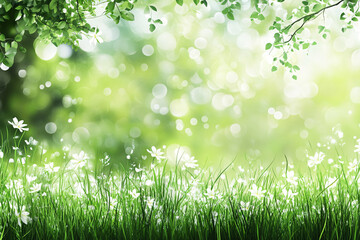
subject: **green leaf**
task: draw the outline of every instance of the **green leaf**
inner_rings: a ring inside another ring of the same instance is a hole
[[[115,2],[109,2],[107,5],[106,10],[109,12],[113,12],[113,11],[115,7]]]
[[[4,34],[0,34],[0,41],[5,41],[5,35]]]
[[[292,75],[292,78],[295,80],[297,80],[297,76],[296,75]]]
[[[150,7],[148,6],[147,5],[144,9],[144,14],[149,14],[150,12]]]
[[[319,32],[317,33],[321,33],[325,28],[325,26],[318,26],[318,27]]]
[[[56,9],[57,1],[58,0],[52,0],[49,5],[50,10],[52,10]]]
[[[304,43],[302,46],[302,47],[304,50],[307,49],[310,45],[310,43]]]
[[[183,5],[183,0],[176,0],[176,3],[181,6]]]
[[[265,50],[267,50],[271,48],[272,46],[272,44],[271,43],[267,43],[265,47]]]
[[[154,11],[157,12],[157,8],[155,6],[151,5],[150,4],[150,8]]]
[[[21,46],[19,46],[19,50],[23,53],[26,53],[27,50],[25,50],[27,49]]]
[[[227,15],[228,19],[233,20],[234,20],[234,16],[232,12],[231,11],[227,13]]]
[[[296,65],[293,65],[293,69],[297,71],[301,69]]]
[[[197,5],[199,4],[199,0],[194,0],[192,1],[196,4],[194,5]]]
[[[315,12],[319,11],[322,7],[322,5],[320,4],[315,4],[313,7],[312,11]]]
[[[4,65],[8,67],[11,67],[13,65],[14,61],[14,59],[12,58],[5,57],[2,62],[3,62]]]
[[[258,18],[258,14],[259,16],[258,12],[254,11],[250,16],[250,18]]]
[[[15,36],[15,41],[20,42],[22,41],[22,36],[23,35],[19,34]]]
[[[7,12],[12,8],[12,4],[10,3],[6,3],[4,7],[6,12]]]
[[[259,20],[261,21],[265,20],[265,18],[263,14],[259,14],[258,17]]]
[[[64,29],[66,26],[66,22],[65,21],[61,21],[58,25],[59,30],[60,29]]]
[[[131,12],[123,11],[120,13],[122,18],[128,21],[134,21],[135,17],[134,16]]]
[[[149,28],[150,32],[154,32],[156,28],[157,27],[153,24],[150,24]]]
[[[15,41],[14,40],[11,44],[11,47],[15,49],[19,48],[18,47],[18,43]]]
[[[275,66],[274,65],[271,69],[272,73],[273,72],[277,71],[277,67]]]

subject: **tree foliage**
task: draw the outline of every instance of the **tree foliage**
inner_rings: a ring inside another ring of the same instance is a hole
[[[89,19],[101,15],[105,15],[113,20],[117,24],[122,21],[134,21],[133,8],[138,7],[144,8],[144,13],[148,13],[149,30],[153,32],[162,21],[152,17],[152,12],[157,12],[156,3],[150,5],[147,1],[127,0],[0,0],[0,63],[9,67],[13,65],[15,57],[18,51],[26,52],[21,43],[25,34],[36,34],[41,40],[50,41],[55,45],[66,44],[78,49],[79,42],[83,37],[92,36],[96,38],[97,29],[88,23]],[[253,13],[249,16],[255,23],[263,21],[271,16],[265,13],[275,7],[286,9],[286,15],[275,15],[269,31],[273,32],[273,40],[265,45],[265,50],[271,51],[276,48],[282,52],[279,56],[274,56],[273,61],[272,71],[276,71],[281,64],[293,74],[293,78],[296,79],[296,73],[300,68],[289,61],[288,53],[307,48],[317,43],[308,39],[302,39],[300,35],[307,23],[326,13],[329,8],[343,8],[339,13],[339,20],[344,21],[345,25],[341,28],[343,32],[353,27],[353,22],[358,21],[359,14],[359,0],[310,0],[296,1],[295,6],[289,4],[283,0],[252,0]],[[242,6],[242,0],[213,0],[222,7],[222,13],[230,20],[236,20],[236,16]],[[317,28],[323,38],[327,38],[329,31],[327,26],[318,24]],[[208,8],[208,0],[187,0],[188,4],[192,1],[195,5],[202,5]],[[175,0],[178,5],[184,5],[184,0]]]

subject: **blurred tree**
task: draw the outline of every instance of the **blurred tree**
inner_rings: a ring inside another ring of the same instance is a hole
[[[56,46],[63,44],[67,44],[77,48],[83,36],[90,36],[96,41],[100,41],[97,35],[99,30],[89,25],[88,19],[102,15],[106,15],[117,23],[121,20],[130,21],[135,20],[132,11],[135,6],[144,7],[145,14],[158,9],[144,1],[130,0],[68,0],[64,1],[54,0],[25,0],[21,1],[5,0],[0,0],[0,62],[8,67],[12,66],[18,50],[25,52],[26,48],[22,45],[25,32],[32,34],[36,33],[40,39],[50,41]],[[265,20],[265,11],[270,7],[274,8],[293,9],[285,14],[281,11],[276,11],[275,20],[269,29],[274,31],[274,41],[266,44],[265,49],[270,51],[274,48],[279,50],[283,53],[274,59],[273,71],[277,70],[277,62],[293,73],[293,79],[297,78],[295,72],[299,70],[298,66],[289,62],[288,53],[301,49],[305,49],[317,43],[300,39],[299,35],[304,28],[305,24],[323,14],[330,8],[341,6],[344,10],[340,15],[340,19],[345,21],[346,25],[342,27],[342,31],[352,28],[354,21],[358,21],[359,14],[359,0],[341,0],[337,1],[327,0],[306,0],[297,2],[295,6],[290,6],[283,0],[252,0],[255,10],[250,17],[253,21],[260,21]],[[234,12],[241,9],[243,0],[214,0],[223,6],[222,12],[229,20],[235,20]],[[151,13],[148,19],[150,31],[154,31],[157,25],[162,23],[161,19],[153,19]],[[329,30],[325,25],[319,25],[318,30],[325,39]],[[207,0],[193,0],[194,4],[208,6]],[[183,5],[183,0],[176,0],[176,4]]]

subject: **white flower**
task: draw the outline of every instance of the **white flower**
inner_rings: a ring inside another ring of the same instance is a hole
[[[26,175],[26,180],[27,178],[28,183],[30,183],[38,178],[35,176]]]
[[[326,184],[325,182],[325,187],[331,189],[329,188],[334,188],[336,186],[337,182],[336,183],[337,179],[337,178],[328,177]]]
[[[24,120],[17,121],[19,120],[15,117],[13,119],[13,122],[8,121],[8,123],[12,125],[13,127],[14,128],[19,130],[20,132],[27,131],[30,129],[28,128],[24,128],[28,125],[26,124],[24,124]]]
[[[197,163],[197,161],[194,157],[189,155],[190,154],[184,154],[183,159],[183,161],[184,165],[182,169],[185,170],[187,168],[195,168],[199,166]]]
[[[102,43],[104,42],[102,38],[99,36],[103,33],[99,30],[97,29],[99,28],[95,29],[95,32],[91,33],[90,34],[90,44],[94,46],[96,46],[97,43]]]
[[[140,193],[137,193],[136,189],[131,190],[133,191],[129,191],[130,195],[135,199],[139,197],[140,195]]]
[[[354,16],[354,12],[352,12],[349,8],[347,9],[343,12],[344,16],[346,22],[350,22]]]
[[[286,180],[290,183],[294,185],[295,185],[299,184],[297,183],[298,177],[295,177],[295,175],[294,171],[288,171],[287,173]]]
[[[359,140],[357,145],[355,145],[355,149],[354,152],[360,153],[360,142]]]
[[[153,208],[151,207],[155,206],[155,199],[148,197],[146,201],[147,206],[150,208]]]
[[[248,211],[250,208],[250,202],[245,202],[241,201],[240,204],[241,210]]]
[[[35,193],[40,191],[41,190],[41,186],[42,184],[41,183],[39,184],[34,183],[32,187],[30,187],[30,189],[29,193]]]
[[[308,166],[311,168],[319,164],[324,160],[325,156],[326,155],[322,152],[317,152],[313,155],[315,156],[310,156],[309,158],[310,160],[308,162]]]
[[[18,180],[10,180],[9,183],[8,183],[5,185],[7,189],[12,190],[14,190],[22,192],[23,188],[22,180],[20,179]]]
[[[145,183],[146,186],[152,186],[154,183],[154,181],[150,180],[146,180]]]
[[[191,179],[189,183],[191,186],[195,186],[195,187],[199,185],[200,184],[199,179],[198,179],[191,177]]]
[[[153,146],[152,145],[151,150],[147,149],[148,152],[150,153],[151,157],[156,158],[159,162],[166,157],[162,156],[165,154],[160,150],[162,149],[157,149],[155,148],[157,147]]]
[[[248,190],[251,192],[251,196],[257,197],[259,199],[265,196],[265,194],[266,190],[262,190],[262,187],[259,187],[259,188],[254,184],[253,183],[252,187],[253,188]]]
[[[244,179],[240,178],[236,180],[238,181],[237,182],[240,184],[242,184],[246,185],[247,183],[248,182]]]
[[[16,207],[15,210],[15,217],[16,215],[18,222],[18,224],[21,228],[21,222],[27,225],[31,220],[31,218],[29,216],[29,212],[26,211],[26,207],[24,206],[22,206],[21,210],[19,213]]]
[[[44,170],[50,173],[57,172],[59,172],[57,171],[61,168],[59,167],[54,167],[54,163],[52,162],[48,164],[45,164]]]
[[[283,189],[282,192],[287,200],[288,198],[293,199],[294,197],[295,196],[299,194],[295,192],[294,194],[290,188],[288,191],[285,189]]]
[[[221,194],[220,194],[213,189],[212,190],[209,186],[207,189],[207,192],[203,194],[205,195],[209,198],[212,199],[220,198],[219,199],[222,197]]]
[[[111,197],[110,196],[109,206],[110,204],[110,209],[114,209],[118,204],[118,201],[115,199]]]
[[[86,165],[87,161],[89,158],[87,154],[83,151],[82,151],[78,154],[74,154],[73,153],[72,158],[69,163],[68,169],[76,170],[76,169],[84,167]]]
[[[135,172],[140,172],[144,170],[145,169],[140,168],[136,168],[135,166]]]
[[[347,172],[351,173],[349,172],[356,171],[357,167],[358,167],[358,163],[357,159],[354,159],[354,161],[349,163],[349,167],[348,165],[349,171]]]
[[[25,140],[25,143],[28,145],[34,145],[34,146],[38,144],[38,141],[36,140],[32,137],[30,137],[29,140]]]

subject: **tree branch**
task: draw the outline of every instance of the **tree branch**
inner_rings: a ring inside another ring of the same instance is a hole
[[[285,44],[291,41],[299,30],[309,21],[315,16],[315,18],[318,14],[323,13],[326,11],[324,10],[337,6],[345,0],[341,0],[335,4],[329,5],[321,9],[316,12],[306,15],[296,20],[289,25],[284,28],[285,30],[289,30],[297,23],[301,21],[303,21],[303,22],[300,27],[295,30],[287,41],[283,42],[283,44]]]

